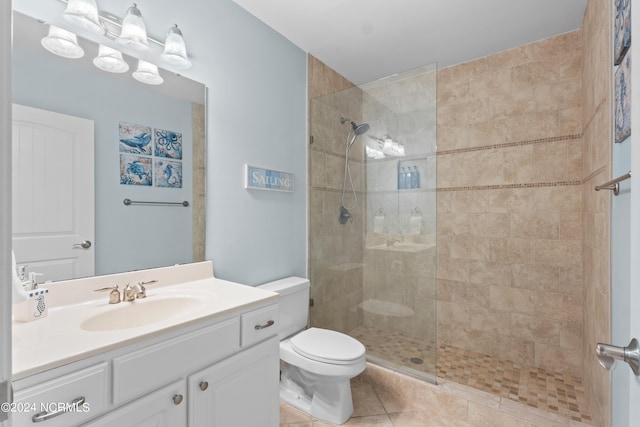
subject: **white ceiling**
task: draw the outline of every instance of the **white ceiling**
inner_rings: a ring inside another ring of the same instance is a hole
[[[296,44],[331,67],[354,83],[361,84],[435,62],[440,69],[576,29],[581,27],[587,0],[233,0],[239,5]]]

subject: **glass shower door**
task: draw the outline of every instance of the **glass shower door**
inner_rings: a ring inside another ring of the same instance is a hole
[[[361,341],[366,347],[368,361],[436,382],[436,68],[435,64],[388,78],[313,99],[310,106],[312,144],[310,151],[310,269],[312,289],[311,325],[345,332]],[[345,155],[345,139],[349,129],[339,122],[340,116],[348,116],[358,123],[367,123],[370,129],[358,138],[349,154],[349,163],[358,195],[358,204],[352,212],[354,220],[341,225],[338,220]]]

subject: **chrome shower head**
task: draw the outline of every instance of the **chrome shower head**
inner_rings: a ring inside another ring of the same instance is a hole
[[[361,135],[365,133],[369,130],[369,124],[365,123],[358,125],[352,120],[348,118],[342,117],[340,119],[341,124],[348,122],[352,125],[352,130],[356,136]]]

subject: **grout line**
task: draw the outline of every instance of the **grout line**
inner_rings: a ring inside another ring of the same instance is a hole
[[[461,191],[468,190],[484,190],[507,189],[537,188],[543,187],[572,186],[582,185],[582,180],[575,180],[573,181],[566,181],[544,182],[534,183],[512,184],[495,185],[477,186],[453,187],[444,187],[436,189],[439,192]]]
[[[607,169],[607,167],[606,165],[601,167],[600,168],[593,172],[589,175],[587,177],[583,178],[582,182],[583,184],[588,182]]]
[[[472,147],[448,150],[440,151],[436,152],[438,156],[443,155],[464,153],[469,152],[490,150],[520,146],[532,145],[551,142],[555,142],[567,140],[573,140],[582,138],[582,134],[572,134],[568,135],[530,140],[519,141],[485,146]]]

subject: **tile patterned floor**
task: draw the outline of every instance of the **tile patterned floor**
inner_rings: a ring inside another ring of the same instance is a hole
[[[351,381],[354,407],[353,415],[343,426],[372,427],[591,427],[590,424],[576,421],[486,392],[445,380],[436,385],[369,363],[364,373]],[[305,414],[281,402],[280,419],[280,427],[323,427],[332,425]]]
[[[580,422],[591,423],[591,416],[586,400],[581,380],[571,375],[518,364],[479,353],[464,350],[450,346],[439,346],[437,354],[437,378],[448,380],[483,391]],[[435,354],[433,345],[428,345],[415,338],[396,333],[391,333],[380,330],[360,328],[352,332],[353,336],[365,344],[368,354],[387,360],[394,364],[409,366],[414,370],[433,374]],[[422,359],[423,364],[415,364],[408,361],[412,358]]]

